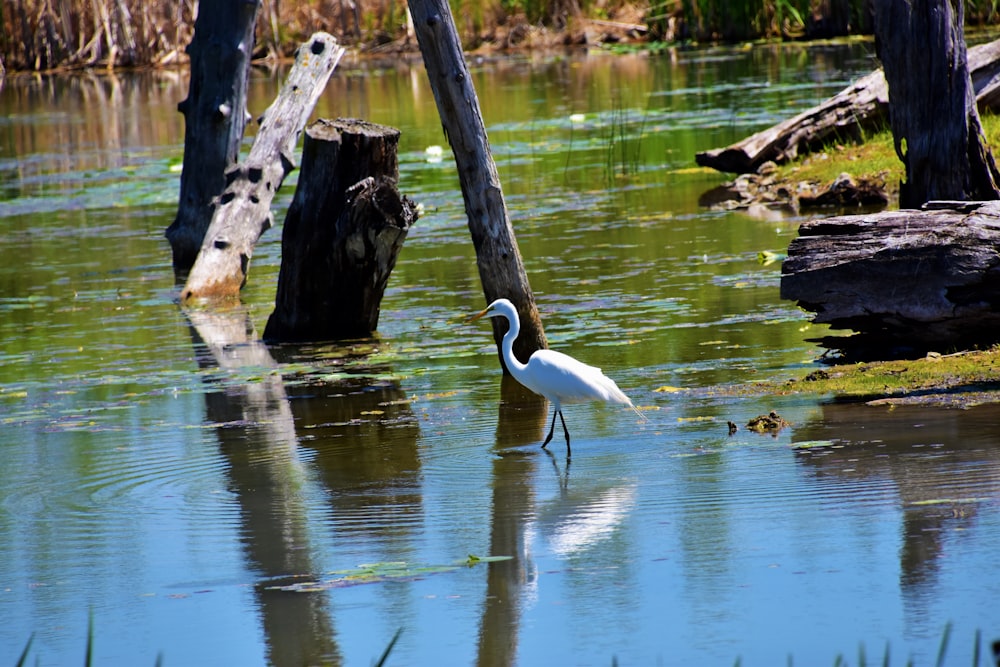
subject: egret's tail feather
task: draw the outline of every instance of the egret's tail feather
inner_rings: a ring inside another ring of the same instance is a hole
[[[628,405],[635,414],[644,422],[648,422],[648,417],[637,407],[629,401]]]

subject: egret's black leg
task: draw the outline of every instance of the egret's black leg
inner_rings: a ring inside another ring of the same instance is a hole
[[[561,413],[559,410],[555,410],[553,414],[553,418],[549,433],[542,445],[542,448],[546,448],[547,445],[553,438],[556,415]]]
[[[563,428],[566,441],[567,449],[567,456],[568,458],[571,452],[570,447],[570,438],[563,414],[560,409],[558,412]],[[554,419],[553,421],[553,427],[554,425]]]

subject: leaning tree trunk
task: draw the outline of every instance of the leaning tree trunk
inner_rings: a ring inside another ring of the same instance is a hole
[[[295,62],[278,96],[259,120],[260,126],[248,156],[244,162],[230,168],[226,173],[226,185],[218,200],[212,219],[181,295],[182,302],[194,299],[211,300],[237,297],[246,279],[253,250],[262,233],[272,226],[271,202],[284,179],[296,165],[293,152],[305,124],[344,50],[331,35],[320,32],[299,48]]]
[[[997,185],[1000,177],[982,131],[969,72],[963,30],[964,13],[962,0],[880,0],[875,3],[876,52],[882,63],[889,89],[890,121],[897,153],[905,166],[906,182],[900,186],[900,208],[916,208],[930,200],[986,200],[1000,197]]]
[[[315,341],[370,335],[376,330],[384,291],[408,230],[417,217],[417,206],[397,191],[399,130],[362,121],[341,119],[336,121],[316,120],[305,133],[299,182],[283,226],[281,267],[278,280],[275,309],[267,323],[263,337],[270,342]]]
[[[238,160],[240,147],[249,115],[246,108],[246,95],[254,36],[254,29],[259,2],[242,0],[220,0],[200,3],[193,39],[187,49],[190,59],[190,80],[188,97],[177,106],[185,120],[185,143],[178,212],[165,233],[172,247],[174,271],[179,277],[185,275],[194,263],[213,215],[215,200],[225,187],[225,171]]]
[[[491,153],[475,89],[462,51],[454,21],[447,0],[409,0],[415,31],[446,135],[455,157],[469,226],[477,256],[479,272],[487,302],[500,297],[508,298],[517,306],[522,328],[514,347],[515,356],[524,362],[536,350],[548,347],[506,207],[496,166]],[[499,317],[492,320],[498,349],[507,325]]]

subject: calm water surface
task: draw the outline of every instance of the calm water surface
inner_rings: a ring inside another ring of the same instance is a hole
[[[538,449],[549,419],[546,405],[501,376],[488,326],[462,322],[483,300],[452,161],[424,151],[445,141],[420,62],[377,68],[345,62],[335,75],[317,115],[361,117],[401,128],[401,188],[427,210],[410,234],[385,297],[378,339],[301,347],[264,347],[257,336],[271,310],[280,258],[280,223],[258,246],[241,307],[215,314],[180,309],[163,232],[175,211],[184,124],[175,107],[188,90],[184,74],[10,78],[0,91],[0,613],[0,664],[14,664],[32,638],[29,660],[45,666],[82,661],[92,615],[95,665],[233,665],[372,664],[401,629],[387,664],[407,665],[693,665],[833,664],[837,658],[934,665],[943,631],[952,623],[947,664],[972,664],[977,630],[999,639],[1000,471],[994,406],[965,410],[876,408],[804,398],[727,397],[726,385],[804,374],[822,352],[808,340],[824,333],[778,294],[780,264],[761,264],[757,253],[784,251],[799,220],[705,210],[697,198],[724,178],[694,168],[694,151],[724,145],[826,98],[872,66],[871,45],[680,50],[656,56],[599,56],[476,62],[473,71],[518,238],[551,345],[607,370],[649,418],[605,406],[567,409],[575,455]],[[772,409],[793,423],[774,437],[726,430]],[[281,76],[255,71],[250,109],[260,114],[278,89]],[[293,175],[274,206],[280,222],[294,189]]]

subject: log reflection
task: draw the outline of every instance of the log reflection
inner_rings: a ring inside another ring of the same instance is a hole
[[[536,451],[544,436],[548,406],[547,401],[526,389],[511,377],[504,375],[502,381],[493,471],[490,555],[511,556],[510,560],[488,563],[487,588],[479,634],[477,665],[511,665],[516,663],[519,628],[525,589],[535,585],[534,564],[525,538],[528,524],[532,521],[535,510],[535,497],[532,480],[539,457]]]
[[[889,410],[859,404],[826,404],[821,419],[795,428],[793,439],[797,442],[829,442],[830,446],[798,450],[797,460],[818,478],[833,477],[848,483],[860,480],[891,480],[898,493],[902,514],[900,560],[900,586],[905,599],[912,602],[932,594],[937,585],[944,541],[956,531],[975,529],[980,500],[1000,494],[1000,455],[995,446],[995,425],[1000,422],[1000,406],[984,405],[965,410],[919,407],[899,407]]]
[[[230,489],[240,506],[243,548],[252,567],[263,575],[254,590],[261,617],[269,664],[341,663],[332,621],[325,597],[274,592],[267,589],[273,578],[316,571],[309,546],[312,538],[301,491],[304,476],[299,454],[293,416],[282,379],[268,350],[258,339],[245,308],[237,308],[227,311],[186,310],[200,369],[227,371],[252,368],[262,370],[263,378],[250,381],[228,380],[224,373],[205,376],[206,384],[218,386],[205,392],[208,424],[214,424],[221,451],[229,463]]]

